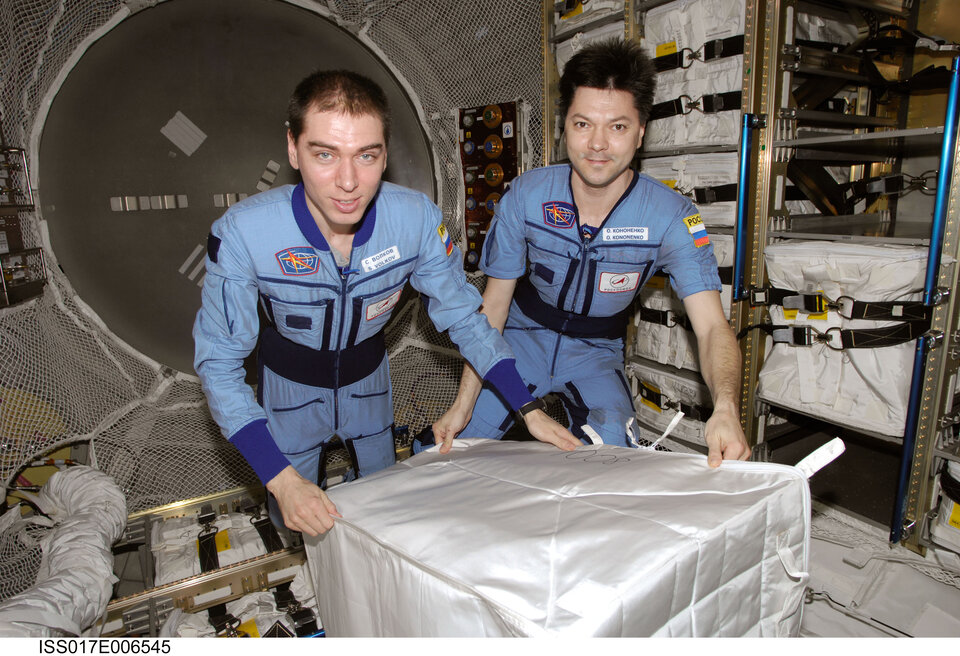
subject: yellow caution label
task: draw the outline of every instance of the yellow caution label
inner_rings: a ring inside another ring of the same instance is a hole
[[[218,553],[231,549],[228,530],[219,530],[216,535],[214,542]],[[197,550],[199,554],[199,540],[197,540],[196,545]]]
[[[672,42],[663,43],[656,46],[655,53],[655,57],[659,57],[676,53],[678,50],[677,45],[675,41],[670,41]]]
[[[678,181],[674,179],[662,179],[661,182],[672,189],[676,189],[676,188]]]
[[[949,525],[957,529],[960,529],[960,504],[954,503],[952,505],[952,511],[948,521]]]
[[[570,11],[565,14],[561,14],[561,20],[569,19],[577,16],[583,13],[583,7],[582,2],[578,2],[576,6]]]
[[[237,631],[242,635],[245,633],[248,637],[257,638],[261,637],[258,631],[255,619],[251,619],[238,626]]]
[[[645,398],[641,394],[641,403],[654,410],[659,413],[663,410],[657,405],[653,402]],[[660,394],[660,389],[650,384],[645,382],[641,382],[642,386],[658,395]]]

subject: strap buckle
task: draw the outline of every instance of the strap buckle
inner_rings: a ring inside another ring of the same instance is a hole
[[[685,47],[679,51],[680,59],[679,68],[686,69],[692,66],[693,62],[697,60],[701,60],[701,54],[699,50],[695,50]],[[684,53],[688,53],[688,58],[683,57]]]
[[[838,313],[842,318],[850,320],[853,318],[853,311],[855,300],[854,298],[847,296],[840,296],[832,307],[837,310]]]
[[[841,328],[835,326],[824,331],[820,331],[811,326],[785,326],[774,329],[771,334],[775,342],[796,346],[809,346],[819,343],[833,350],[839,351],[843,350],[842,345],[833,345],[833,334],[835,330],[839,339]]]

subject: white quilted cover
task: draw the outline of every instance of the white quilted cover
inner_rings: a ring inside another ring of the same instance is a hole
[[[772,404],[826,419],[831,422],[901,439],[903,435],[916,342],[878,348],[860,348],[838,351],[821,344],[804,347],[770,343],[768,339],[767,354],[759,374],[757,395]],[[773,244],[765,250],[766,269],[772,286],[799,291],[821,291],[831,299],[847,296],[862,301],[915,301],[921,299],[928,249],[909,246],[845,244],[829,242],[810,241]],[[892,325],[894,321],[846,320],[831,310],[822,317],[801,312],[788,316],[780,306],[770,306],[771,322],[780,325],[811,326],[822,332],[831,328],[854,329],[874,328]]]
[[[542,443],[459,439],[450,454],[440,455],[435,448],[368,478],[334,488],[329,494],[344,516],[326,536],[307,539],[307,552],[321,616],[329,636],[762,636],[798,634],[809,547],[810,500],[807,482],[795,468],[771,464],[727,462],[719,469],[709,470],[704,456],[644,451],[610,446],[585,446],[569,454]]]

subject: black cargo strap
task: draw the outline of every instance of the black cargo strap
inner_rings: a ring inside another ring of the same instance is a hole
[[[198,555],[202,572],[207,572],[219,569],[220,565],[216,544],[216,536],[219,530],[215,525],[216,515],[210,504],[204,504],[197,519],[203,528],[198,536]],[[236,631],[240,624],[240,620],[228,612],[225,603],[220,603],[207,609],[209,621],[214,628],[218,636],[238,637],[246,634]]]
[[[705,43],[697,50],[683,48],[674,53],[657,57],[652,61],[658,72],[690,67],[694,61],[709,61],[744,54],[744,35],[738,35],[720,39],[712,40]],[[686,53],[686,62],[684,57]]]
[[[729,92],[705,95],[696,100],[689,96],[682,95],[675,99],[655,104],[652,108],[648,121],[661,119],[677,115],[685,115],[697,110],[705,114],[709,114],[740,109],[742,104],[742,92],[738,90]]]
[[[882,328],[864,329],[843,329],[836,327],[821,331],[809,326],[801,326],[762,324],[750,327],[759,329],[772,336],[774,343],[782,343],[794,346],[809,346],[815,344],[822,344],[833,350],[842,350],[856,348],[879,348],[903,344],[917,339],[929,329],[928,322],[905,322]]]
[[[689,319],[686,315],[674,313],[672,310],[656,310],[640,306],[637,311],[637,315],[641,321],[662,325],[667,327],[680,326],[688,331],[694,331]]]
[[[737,183],[721,185],[707,187],[700,187],[694,188],[689,192],[696,204],[709,204],[717,202],[737,201]]]
[[[245,514],[250,515],[250,522],[257,531],[263,544],[267,554],[281,550],[285,548],[277,530],[268,515],[261,516],[260,509],[260,505],[246,498],[242,509]]]
[[[675,400],[670,399],[654,388],[642,382],[639,387],[639,391],[641,398],[652,404],[661,410],[666,409],[678,410],[684,413],[684,419],[690,419],[703,422],[707,421],[713,412],[713,408],[697,404],[690,404]]]
[[[625,336],[630,307],[615,315],[607,317],[596,317],[563,311],[543,301],[535,287],[527,276],[518,281],[513,299],[525,316],[553,331],[570,337],[620,339]]]
[[[318,635],[316,616],[311,609],[303,607],[290,589],[291,583],[287,582],[276,586],[273,592],[277,609],[287,614],[294,626],[294,630],[297,637],[306,637]],[[251,515],[250,522],[256,529],[268,554],[285,548],[282,541],[269,516],[260,516],[260,505],[249,501],[243,509],[245,513]]]
[[[786,309],[793,309],[813,314],[819,314],[833,309],[844,319],[881,320],[912,322],[929,322],[931,318],[931,308],[918,301],[903,302],[897,301],[860,301],[843,295],[834,301],[817,292],[803,292],[777,288],[755,289],[750,291],[750,306],[779,305]]]
[[[703,205],[718,202],[733,202],[737,201],[737,183],[726,184],[707,187],[696,187],[689,190],[689,191],[678,189],[683,194],[693,199],[697,205]],[[785,200],[808,200],[808,197],[800,190],[792,185],[785,188]]]
[[[297,637],[308,637],[317,636],[319,632],[315,614],[311,609],[303,607],[290,589],[292,583],[288,582],[277,586],[273,593],[277,609],[286,613],[294,625],[294,630]]]

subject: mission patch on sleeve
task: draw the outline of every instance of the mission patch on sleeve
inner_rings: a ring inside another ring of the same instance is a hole
[[[694,239],[694,243],[697,248],[701,247],[710,243],[706,229],[699,213],[685,218],[684,217],[683,221],[687,227],[688,231]]]

